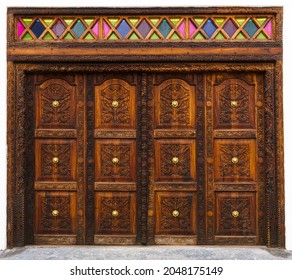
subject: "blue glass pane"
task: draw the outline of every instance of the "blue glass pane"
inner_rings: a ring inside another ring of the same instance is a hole
[[[79,19],[72,29],[78,38],[82,37],[81,36],[84,32],[86,28],[85,27]]]
[[[43,32],[44,32],[45,28],[39,20],[37,19],[33,25],[32,24],[31,29],[34,34],[38,39]]]
[[[131,29],[131,28],[128,23],[124,20],[122,20],[122,21],[119,25],[117,29],[119,33],[120,33],[123,38],[125,38],[127,34],[128,34]]]
[[[230,36],[228,37],[232,37],[235,32],[236,32],[237,28],[231,20],[229,20],[225,25],[223,29],[224,29],[224,31]]]
[[[212,20],[209,19],[204,25],[203,28],[202,28],[208,37],[209,38],[211,37],[216,30],[217,28],[212,21]]]
[[[167,37],[168,33],[169,34],[172,29],[172,28],[169,24],[166,19],[164,19],[158,28],[159,32],[165,37]]]
[[[149,25],[145,19],[143,19],[143,20],[138,27],[139,28],[137,28],[141,35],[145,38],[147,36],[151,29],[150,25]]]
[[[251,37],[255,34],[258,29],[258,28],[252,20],[250,19],[246,25],[245,25],[244,29],[248,34]]]

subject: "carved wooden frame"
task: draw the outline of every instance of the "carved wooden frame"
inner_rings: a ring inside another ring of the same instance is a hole
[[[29,126],[32,122],[30,90],[29,74],[38,72],[65,73],[121,72],[132,71],[141,73],[141,88],[143,117],[139,120],[143,144],[140,148],[142,172],[141,177],[142,187],[140,196],[144,199],[143,204],[147,205],[147,184],[148,172],[153,174],[153,170],[148,170],[148,157],[146,145],[151,143],[151,136],[148,132],[152,117],[150,84],[147,73],[168,72],[174,72],[251,71],[264,73],[265,135],[266,189],[266,207],[267,219],[265,236],[267,246],[285,247],[284,197],[283,116],[282,67],[282,8],[209,8],[191,9],[195,13],[237,12],[246,13],[268,11],[275,14],[278,24],[275,42],[247,42],[235,44],[221,43],[173,43],[161,44],[160,42],[147,44],[123,43],[119,53],[114,52],[115,48],[120,48],[121,44],[94,43],[89,47],[79,43],[73,43],[65,47],[88,52],[77,55],[63,55],[65,46],[51,45],[46,43],[35,46],[35,53],[26,54],[25,49],[28,45],[21,42],[14,43],[11,35],[8,35],[8,54],[7,131],[8,159],[7,165],[8,173],[7,179],[7,246],[12,247],[25,245],[31,233],[27,230],[27,224],[33,222],[27,213],[26,200],[31,194],[26,188],[26,183],[30,175],[28,171],[27,160],[31,155],[27,152],[32,142]],[[8,34],[12,34],[14,15],[23,13],[39,14],[43,13],[72,14],[77,12],[73,9],[8,9]],[[158,13],[150,9],[81,9],[81,13],[113,14],[138,13]],[[141,215],[142,232],[146,232],[147,224],[153,226],[154,220],[151,215],[151,208],[147,214]],[[160,8],[157,12],[173,14],[190,12],[187,8],[169,9]],[[206,220],[202,215],[199,219],[199,228],[202,228],[200,244],[206,242],[206,233],[204,227]],[[203,178],[198,184],[198,199],[201,203],[204,199],[202,195],[204,183]],[[141,236],[141,243],[152,243],[149,238],[151,231]],[[103,46],[111,50],[116,54],[98,52],[95,48]],[[52,49],[52,55],[44,56],[42,49]],[[147,48],[151,54],[140,55],[142,48]],[[125,48],[131,49],[132,53],[123,53]],[[203,148],[204,143],[198,139],[199,146]],[[204,127],[198,127],[198,131],[204,132]],[[198,155],[204,160],[204,154]],[[150,192],[149,200],[153,199]],[[191,49],[197,52],[187,52]],[[143,213],[148,211],[143,208]]]

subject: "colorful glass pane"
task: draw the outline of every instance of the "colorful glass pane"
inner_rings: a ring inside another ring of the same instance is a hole
[[[65,23],[69,26],[73,21],[73,19],[64,19]]]
[[[99,33],[99,25],[98,20],[92,28],[93,33],[98,37]]]
[[[64,39],[67,40],[73,40],[74,38],[70,32],[69,32],[65,35]]]
[[[272,36],[272,20],[271,20],[266,24],[265,28],[264,28],[267,33],[271,38]]]
[[[223,22],[224,22],[225,18],[215,18],[216,23],[220,26]]]
[[[248,34],[250,37],[254,37],[253,36],[256,32],[258,29],[258,28],[255,24],[251,18],[245,26],[244,29]]]
[[[140,39],[136,33],[134,31],[129,38],[131,40],[139,40]]]
[[[151,23],[154,25],[156,25],[159,20],[159,18],[150,18]]]
[[[179,36],[175,31],[172,36],[169,38],[172,40],[178,40],[181,38]]]
[[[156,32],[155,32],[151,35],[150,40],[156,40],[160,39],[160,38]]]
[[[43,39],[46,40],[50,40],[54,39],[52,35],[48,32],[44,35]]]
[[[245,22],[246,18],[235,18],[236,21],[240,26]]]
[[[128,34],[131,29],[131,28],[127,22],[123,19],[121,23],[118,25],[117,29],[119,33],[120,33],[123,38],[125,38],[127,34]]]
[[[88,26],[95,20],[93,19],[84,19],[84,20]]]
[[[22,40],[32,40],[33,39],[31,35],[30,36],[29,32],[25,32],[27,33],[22,37]]]
[[[205,39],[203,35],[202,35],[200,31],[195,37],[194,39],[197,40],[204,40]]]
[[[139,18],[130,18],[129,21],[135,26],[139,20]]]
[[[169,34],[172,29],[172,28],[169,24],[165,18],[159,26],[158,29],[161,34],[166,38],[168,34]]]
[[[189,34],[191,38],[195,33],[197,29],[193,22],[190,20],[189,23]]]
[[[211,37],[216,30],[217,28],[214,24],[212,20],[210,19],[204,24],[203,28],[202,28],[208,37],[209,38]]]
[[[235,32],[236,32],[237,28],[233,22],[231,21],[233,20],[227,20],[229,21],[225,24],[223,28],[226,33],[227,33],[229,37],[232,37]]]
[[[110,31],[111,29],[109,25],[104,21],[104,27],[103,25],[104,29],[104,37],[106,37]]]
[[[32,19],[30,18],[26,18],[22,19],[26,26],[28,26],[30,23],[31,25]]]
[[[170,18],[170,20],[174,25],[175,27],[177,25],[180,20],[180,18]]]
[[[236,39],[246,39],[242,33],[241,31],[236,37]]]
[[[65,29],[65,27],[59,19],[58,22],[54,25],[52,29],[56,36],[59,37],[62,35]]]
[[[265,22],[267,18],[256,18],[257,22],[261,25]]]
[[[198,26],[201,25],[204,20],[204,18],[196,18],[194,19],[195,21],[198,25]]]
[[[216,36],[215,39],[219,40],[226,39],[222,33],[223,32],[219,32]]]
[[[25,29],[25,28],[22,23],[18,20],[17,26],[19,27],[17,27],[18,33],[18,38],[20,38],[23,33]]]
[[[54,19],[45,19],[47,18],[43,19],[43,20],[48,27],[51,23],[52,23]]]
[[[90,32],[88,32],[84,38],[86,40],[94,40],[94,38]]]
[[[137,29],[141,35],[145,38],[146,38],[146,37],[150,31],[151,29],[151,28],[148,22],[144,19],[143,19],[139,25]]]
[[[113,32],[109,37],[108,39],[111,40],[118,40],[119,39],[117,35]]]
[[[39,19],[37,19],[31,27],[30,30],[31,28],[31,30],[38,39],[44,31],[45,29],[45,28],[42,23],[41,23]]]
[[[75,25],[74,25],[72,29],[75,34],[78,38],[80,38],[86,29],[84,25],[81,21],[82,20],[78,20]]]
[[[179,24],[178,30],[180,34],[184,37],[185,37],[185,21],[184,19],[180,25]]]
[[[255,38],[258,39],[267,39],[264,33],[262,32]]]
[[[116,18],[112,18],[108,19],[112,26],[116,26],[115,25],[118,21],[120,19]]]

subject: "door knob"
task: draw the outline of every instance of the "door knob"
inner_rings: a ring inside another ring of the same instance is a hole
[[[237,164],[239,160],[238,159],[237,157],[233,157],[232,159],[232,163],[235,164]]]
[[[177,164],[179,161],[178,157],[173,157],[172,159],[172,163],[175,164]]]
[[[238,106],[238,102],[236,101],[231,101],[231,107],[236,108]]]
[[[174,100],[171,102],[172,107],[174,108],[178,107],[178,101]]]
[[[52,216],[56,217],[57,216],[59,215],[59,211],[55,209],[56,210],[54,210],[51,212]]]
[[[113,102],[112,100],[112,106],[113,108],[117,108],[119,105],[118,101],[114,100]]]
[[[174,217],[178,217],[180,214],[178,210],[174,210],[172,213],[173,218]]]
[[[59,102],[60,101],[55,100],[52,102],[52,106],[55,108],[56,108],[60,105]]]
[[[113,210],[112,212],[112,216],[115,217],[116,217],[120,214],[119,213],[117,210]]]
[[[117,157],[114,157],[112,160],[113,165],[114,164],[118,164],[119,160]]]
[[[59,158],[57,157],[53,157],[52,161],[55,165],[56,164],[59,162]]]
[[[235,211],[232,211],[232,215],[235,219],[236,218],[239,216],[239,212],[237,210],[233,210]]]

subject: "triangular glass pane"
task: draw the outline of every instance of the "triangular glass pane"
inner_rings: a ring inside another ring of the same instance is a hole
[[[104,21],[104,37],[106,37],[110,31],[111,29],[109,25]]]
[[[20,38],[23,33],[25,29],[24,25],[18,20],[18,25],[17,23],[18,29],[17,27],[18,33],[18,38]]]
[[[224,22],[225,18],[215,18],[216,23],[219,25],[220,25]]]
[[[109,37],[108,39],[111,40],[118,40],[119,39],[117,35],[113,32]]]
[[[181,39],[177,33],[175,31],[172,36],[169,38],[172,40],[180,40]]]
[[[222,39],[226,39],[222,33],[220,32],[216,35],[215,39],[222,40]]]
[[[93,19],[84,19],[84,20],[88,26],[95,20]]]
[[[94,40],[94,38],[90,32],[88,32],[84,38],[86,40]]]
[[[267,38],[263,32],[262,32],[255,38],[258,39],[267,39]]]
[[[150,18],[151,23],[154,25],[156,25],[160,18]]]
[[[28,26],[32,21],[32,19],[30,18],[25,18],[23,19],[22,19],[26,26]]]
[[[65,23],[69,26],[73,21],[73,19],[64,19]]]
[[[140,39],[136,33],[134,31],[129,38],[131,40],[139,40]]]
[[[257,22],[261,25],[265,22],[267,18],[256,18]]]
[[[65,35],[64,39],[67,40],[73,40],[74,38],[70,32],[69,32]]]
[[[195,37],[194,39],[197,40],[205,40],[205,39],[201,33],[199,32]]]
[[[236,21],[240,26],[245,22],[246,18],[235,18]]]
[[[185,20],[183,20],[181,24],[179,26],[177,30],[179,31],[179,32],[183,37],[184,39],[185,35]]]
[[[194,19],[197,24],[200,25],[201,25],[205,18],[196,18]]]
[[[139,18],[130,18],[129,21],[135,26],[139,20]]]
[[[190,38],[194,35],[197,29],[193,22],[190,20],[189,23],[189,32]]]
[[[92,30],[94,34],[98,37],[99,33],[99,22],[97,21],[94,26],[93,26],[91,30]]]
[[[22,40],[32,40],[33,39],[31,35],[30,36],[29,32],[25,32],[27,33],[23,36]]]
[[[52,19],[44,18],[43,20],[47,26],[48,26],[52,23],[54,19]]]
[[[44,41],[45,40],[50,40],[54,39],[52,35],[48,32],[43,36]]]
[[[266,24],[265,29],[265,30],[270,37],[272,37],[272,20],[271,20]]]
[[[116,26],[115,25],[118,21],[120,19],[116,18],[112,18],[108,19],[112,26]]]
[[[156,32],[155,32],[151,35],[150,40],[159,40],[160,38],[157,34]]]
[[[177,25],[180,20],[180,18],[170,18],[170,20],[174,25],[175,27]]]
[[[235,39],[246,39],[242,33],[241,31],[236,37]]]

